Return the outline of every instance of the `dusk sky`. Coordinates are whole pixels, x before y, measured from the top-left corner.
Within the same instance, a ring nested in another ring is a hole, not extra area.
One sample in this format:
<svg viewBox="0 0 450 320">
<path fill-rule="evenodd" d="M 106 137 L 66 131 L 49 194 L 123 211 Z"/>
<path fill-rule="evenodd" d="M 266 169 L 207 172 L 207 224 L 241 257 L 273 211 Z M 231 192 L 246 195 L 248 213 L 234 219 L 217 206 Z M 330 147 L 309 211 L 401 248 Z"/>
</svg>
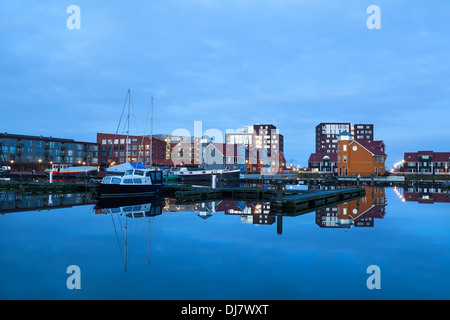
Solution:
<svg viewBox="0 0 450 320">
<path fill-rule="evenodd" d="M 96 141 L 96 132 L 115 133 L 129 88 L 132 96 L 131 134 L 149 134 L 148 121 L 151 97 L 154 101 L 153 133 L 171 134 L 176 129 L 183 128 L 194 134 L 194 121 L 202 121 L 203 131 L 210 129 L 237 129 L 246 124 L 275 124 L 285 139 L 284 153 L 287 160 L 305 166 L 310 154 L 315 151 L 315 126 L 322 122 L 374 123 L 375 140 L 384 140 L 387 147 L 387 169 L 403 158 L 403 153 L 421 150 L 450 151 L 450 0 L 418 1 L 410 0 L 211 0 L 47 1 L 2 1 L 0 12 L 0 101 L 1 109 L 0 132 L 69 138 L 84 141 Z M 366 22 L 372 16 L 366 10 L 371 4 L 381 8 L 380 29 L 368 29 Z M 66 10 L 71 4 L 80 7 L 80 29 L 68 29 L 67 21 L 73 15 Z"/>
</svg>

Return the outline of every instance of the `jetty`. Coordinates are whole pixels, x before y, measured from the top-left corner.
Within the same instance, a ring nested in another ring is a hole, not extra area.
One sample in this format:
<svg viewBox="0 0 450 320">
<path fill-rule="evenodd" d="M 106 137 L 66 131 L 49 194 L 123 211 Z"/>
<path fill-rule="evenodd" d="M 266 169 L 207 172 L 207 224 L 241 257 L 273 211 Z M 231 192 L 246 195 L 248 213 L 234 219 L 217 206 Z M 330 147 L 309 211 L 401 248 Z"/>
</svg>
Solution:
<svg viewBox="0 0 450 320">
<path fill-rule="evenodd" d="M 190 204 L 200 202 L 223 200 L 235 200 L 254 201 L 271 202 L 271 208 L 275 212 L 282 212 L 288 215 L 297 215 L 321 208 L 363 197 L 365 196 L 365 189 L 361 188 L 346 188 L 324 191 L 315 191 L 284 189 L 282 184 L 279 184 L 276 189 L 242 188 L 216 188 L 194 187 L 174 185 L 175 186 L 166 186 L 166 195 L 174 197 L 179 204 Z"/>
</svg>

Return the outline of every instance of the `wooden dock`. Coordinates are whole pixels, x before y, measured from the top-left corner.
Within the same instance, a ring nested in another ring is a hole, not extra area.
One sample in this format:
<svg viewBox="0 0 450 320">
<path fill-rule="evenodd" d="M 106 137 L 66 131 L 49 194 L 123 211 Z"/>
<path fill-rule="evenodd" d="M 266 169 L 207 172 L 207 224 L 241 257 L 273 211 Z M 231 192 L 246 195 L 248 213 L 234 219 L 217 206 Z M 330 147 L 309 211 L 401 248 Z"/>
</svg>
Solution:
<svg viewBox="0 0 450 320">
<path fill-rule="evenodd" d="M 365 196 L 365 189 L 357 188 L 343 188 L 339 189 L 326 191 L 317 191 L 300 194 L 284 196 L 282 200 L 276 202 L 281 210 L 281 211 L 289 215 L 297 215 L 322 208 L 323 207 L 328 207 L 340 203 L 363 197 Z"/>
<path fill-rule="evenodd" d="M 308 212 L 323 207 L 327 207 L 355 199 L 365 196 L 365 189 L 357 188 L 347 188 L 325 191 L 319 191 L 293 190 L 246 188 L 216 188 L 218 189 L 181 186 L 166 186 L 166 195 L 174 197 L 178 203 L 182 204 L 212 201 L 219 200 L 235 200 L 252 201 L 271 202 L 271 207 L 274 212 L 282 212 L 288 215 L 296 215 Z"/>
</svg>

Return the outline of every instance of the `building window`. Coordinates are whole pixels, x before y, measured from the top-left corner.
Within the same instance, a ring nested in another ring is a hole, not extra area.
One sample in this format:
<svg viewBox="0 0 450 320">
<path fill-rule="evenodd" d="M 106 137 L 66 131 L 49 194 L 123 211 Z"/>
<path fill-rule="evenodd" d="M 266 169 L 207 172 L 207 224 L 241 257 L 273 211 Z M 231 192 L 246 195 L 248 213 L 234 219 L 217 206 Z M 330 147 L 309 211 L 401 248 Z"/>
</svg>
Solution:
<svg viewBox="0 0 450 320">
<path fill-rule="evenodd" d="M 343 158 L 343 162 L 347 162 L 347 156 L 344 155 Z"/>
</svg>

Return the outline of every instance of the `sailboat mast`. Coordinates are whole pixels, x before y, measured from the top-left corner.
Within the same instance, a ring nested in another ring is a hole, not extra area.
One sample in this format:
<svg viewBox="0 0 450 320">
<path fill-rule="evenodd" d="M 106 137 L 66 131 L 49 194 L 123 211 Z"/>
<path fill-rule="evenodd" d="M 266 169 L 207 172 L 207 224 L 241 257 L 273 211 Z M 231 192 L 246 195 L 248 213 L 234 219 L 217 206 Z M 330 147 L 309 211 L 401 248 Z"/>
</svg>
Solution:
<svg viewBox="0 0 450 320">
<path fill-rule="evenodd" d="M 153 96 L 151 99 L 151 112 L 150 135 L 150 167 L 152 167 L 152 160 L 153 138 Z"/>
<path fill-rule="evenodd" d="M 130 89 L 128 89 L 128 104 L 127 121 L 127 132 L 126 149 L 126 162 L 129 162 L 129 127 L 130 109 L 130 99 L 131 101 L 130 93 Z"/>
</svg>

